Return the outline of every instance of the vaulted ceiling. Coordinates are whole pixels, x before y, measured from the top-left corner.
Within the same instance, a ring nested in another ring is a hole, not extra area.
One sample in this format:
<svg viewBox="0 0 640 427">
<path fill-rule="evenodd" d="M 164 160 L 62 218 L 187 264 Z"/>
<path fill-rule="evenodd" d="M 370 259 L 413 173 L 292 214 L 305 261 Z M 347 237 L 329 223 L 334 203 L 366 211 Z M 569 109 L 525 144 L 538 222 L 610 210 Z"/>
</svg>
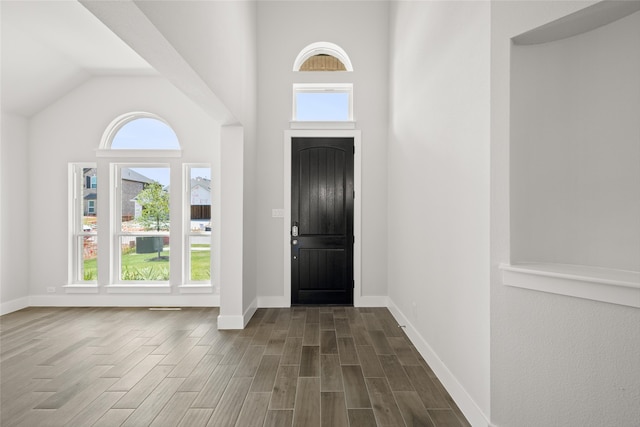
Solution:
<svg viewBox="0 0 640 427">
<path fill-rule="evenodd" d="M 49 105 L 63 95 L 94 76 L 123 75 L 158 75 L 152 67 L 81 4 L 75 1 L 1 1 L 0 5 L 1 25 L 1 106 L 3 111 L 30 117 Z"/>
</svg>

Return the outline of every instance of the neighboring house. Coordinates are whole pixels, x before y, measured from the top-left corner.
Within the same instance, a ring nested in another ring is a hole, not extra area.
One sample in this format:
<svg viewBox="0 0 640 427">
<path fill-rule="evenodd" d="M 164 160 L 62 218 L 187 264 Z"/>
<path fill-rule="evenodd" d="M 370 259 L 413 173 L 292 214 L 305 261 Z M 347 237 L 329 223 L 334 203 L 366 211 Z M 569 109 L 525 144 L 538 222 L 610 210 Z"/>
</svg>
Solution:
<svg viewBox="0 0 640 427">
<path fill-rule="evenodd" d="M 211 180 L 202 177 L 199 177 L 191 179 L 191 220 L 202 219 L 211 220 Z"/>
<path fill-rule="evenodd" d="M 83 211 L 84 216 L 96 216 L 97 212 L 97 168 L 83 168 Z"/>
<path fill-rule="evenodd" d="M 154 182 L 153 180 L 128 168 L 121 168 L 122 214 L 122 221 L 129 221 L 140 215 L 141 209 L 135 200 L 136 196 L 144 189 L 146 185 Z"/>
</svg>

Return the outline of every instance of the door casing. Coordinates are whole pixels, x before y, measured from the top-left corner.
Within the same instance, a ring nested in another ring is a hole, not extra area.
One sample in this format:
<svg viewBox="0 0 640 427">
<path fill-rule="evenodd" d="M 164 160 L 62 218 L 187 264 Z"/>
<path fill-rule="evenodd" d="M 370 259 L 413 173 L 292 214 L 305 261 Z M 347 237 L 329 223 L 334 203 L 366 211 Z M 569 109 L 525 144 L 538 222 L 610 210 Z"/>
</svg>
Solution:
<svg viewBox="0 0 640 427">
<path fill-rule="evenodd" d="M 292 152 L 291 148 L 292 138 L 297 137 L 321 137 L 325 138 L 338 137 L 354 138 L 354 187 L 355 191 L 354 208 L 354 236 L 355 240 L 353 253 L 354 297 L 353 302 L 355 307 L 360 306 L 361 292 L 361 204 L 361 130 L 315 130 L 301 129 L 299 130 L 285 130 L 284 135 L 284 212 L 283 237 L 284 273 L 284 297 L 278 304 L 275 300 L 273 306 L 286 307 L 291 307 L 291 228 L 291 159 Z"/>
</svg>

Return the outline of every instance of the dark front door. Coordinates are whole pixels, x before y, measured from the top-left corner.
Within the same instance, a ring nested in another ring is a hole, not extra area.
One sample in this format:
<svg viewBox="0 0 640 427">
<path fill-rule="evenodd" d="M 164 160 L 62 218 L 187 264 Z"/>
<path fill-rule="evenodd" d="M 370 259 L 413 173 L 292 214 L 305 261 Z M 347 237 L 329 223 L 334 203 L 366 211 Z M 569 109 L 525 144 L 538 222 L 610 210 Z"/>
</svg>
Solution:
<svg viewBox="0 0 640 427">
<path fill-rule="evenodd" d="M 353 261 L 354 152 L 354 138 L 292 138 L 291 262 L 292 274 L 292 304 L 332 304 L 349 305 L 353 304 Z"/>
</svg>

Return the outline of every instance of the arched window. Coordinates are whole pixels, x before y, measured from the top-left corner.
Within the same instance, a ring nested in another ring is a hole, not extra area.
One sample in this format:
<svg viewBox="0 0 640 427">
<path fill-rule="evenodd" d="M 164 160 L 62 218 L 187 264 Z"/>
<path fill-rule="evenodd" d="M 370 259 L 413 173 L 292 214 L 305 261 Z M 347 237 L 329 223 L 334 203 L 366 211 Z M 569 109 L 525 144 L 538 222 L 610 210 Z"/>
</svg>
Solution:
<svg viewBox="0 0 640 427">
<path fill-rule="evenodd" d="M 353 71 L 353 67 L 349 58 L 345 51 L 338 45 L 328 42 L 315 42 L 303 48 L 296 58 L 292 71 Z"/>
<path fill-rule="evenodd" d="M 181 147 L 176 134 L 166 121 L 154 114 L 142 112 L 131 112 L 118 117 L 109 125 L 103 136 L 100 146 L 100 150 L 140 150 L 179 151 Z"/>
</svg>

